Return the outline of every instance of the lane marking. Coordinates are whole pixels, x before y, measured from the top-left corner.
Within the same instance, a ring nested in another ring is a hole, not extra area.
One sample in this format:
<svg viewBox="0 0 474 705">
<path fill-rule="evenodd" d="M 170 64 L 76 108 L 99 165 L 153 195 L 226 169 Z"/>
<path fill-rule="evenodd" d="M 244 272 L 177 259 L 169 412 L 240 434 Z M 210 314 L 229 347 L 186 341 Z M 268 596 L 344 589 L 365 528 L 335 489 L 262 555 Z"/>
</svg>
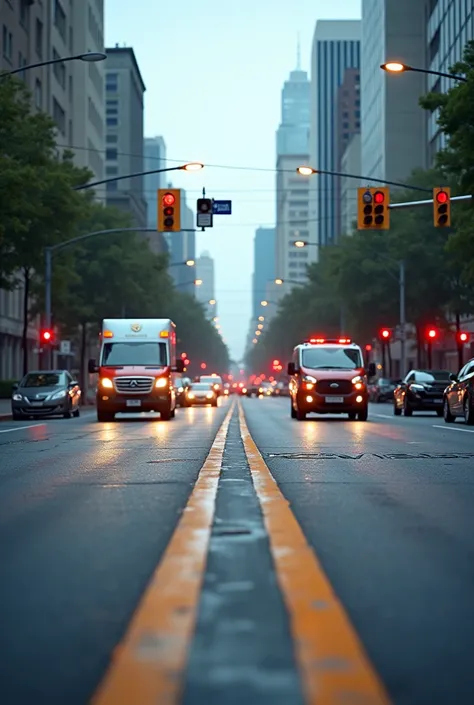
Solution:
<svg viewBox="0 0 474 705">
<path fill-rule="evenodd" d="M 390 419 L 397 418 L 392 414 L 393 415 L 388 415 L 373 413 L 369 413 L 369 417 L 384 418 L 386 418 Z"/>
<path fill-rule="evenodd" d="M 92 705 L 178 705 L 182 693 L 183 679 L 189 649 L 193 636 L 206 564 L 225 443 L 235 404 L 232 404 L 213 442 L 209 453 L 201 469 L 186 506 L 163 556 L 151 579 L 133 616 L 125 635 L 113 654 L 109 668 L 91 701 Z"/>
<path fill-rule="evenodd" d="M 43 423 L 41 424 L 36 424 L 24 426 L 8 429 L 2 429 L 1 428 L 0 433 L 4 433 L 17 431 L 46 426 L 47 425 Z"/>
<path fill-rule="evenodd" d="M 368 705 L 389 705 L 390 701 L 382 683 L 370 662 L 359 639 L 318 560 L 308 543 L 287 501 L 283 495 L 250 434 L 242 405 L 239 403 L 240 432 L 267 530 L 277 578 L 288 611 L 296 658 L 306 705 L 334 705 L 344 702 L 362 702 Z"/>
<path fill-rule="evenodd" d="M 469 433 L 474 433 L 474 430 L 472 430 L 461 428 L 456 428 L 445 425 L 445 426 L 438 425 L 434 425 L 431 427 L 450 431 L 466 432 Z"/>
</svg>

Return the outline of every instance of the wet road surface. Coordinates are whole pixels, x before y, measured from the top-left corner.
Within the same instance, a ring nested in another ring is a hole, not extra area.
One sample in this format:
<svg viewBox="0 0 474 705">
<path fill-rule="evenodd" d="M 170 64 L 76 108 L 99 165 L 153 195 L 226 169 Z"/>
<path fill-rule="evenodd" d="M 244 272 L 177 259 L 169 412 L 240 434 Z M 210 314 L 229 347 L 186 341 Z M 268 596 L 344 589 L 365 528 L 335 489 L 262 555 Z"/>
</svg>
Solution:
<svg viewBox="0 0 474 705">
<path fill-rule="evenodd" d="M 321 415 L 300 423 L 290 419 L 288 399 L 244 399 L 240 404 L 224 401 L 219 408 L 178 410 L 175 421 L 161 422 L 158 417 L 125 417 L 115 423 L 97 424 L 94 413 L 86 410 L 80 419 L 0 423 L 0 701 L 6 705 L 164 704 L 295 705 L 322 703 L 436 705 L 472 703 L 474 699 L 474 604 L 474 431 L 460 422 L 449 426 L 434 415 L 394 418 L 389 405 L 372 405 L 368 423 Z"/>
</svg>

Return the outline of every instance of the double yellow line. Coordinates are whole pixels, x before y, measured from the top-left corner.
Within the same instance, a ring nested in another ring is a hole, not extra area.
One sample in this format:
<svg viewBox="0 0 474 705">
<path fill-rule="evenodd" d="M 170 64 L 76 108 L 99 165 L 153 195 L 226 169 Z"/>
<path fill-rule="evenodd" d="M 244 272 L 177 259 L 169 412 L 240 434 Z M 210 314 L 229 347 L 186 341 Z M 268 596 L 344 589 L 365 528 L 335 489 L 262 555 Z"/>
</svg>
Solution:
<svg viewBox="0 0 474 705">
<path fill-rule="evenodd" d="M 218 432 L 176 529 L 123 638 L 113 655 L 109 669 L 92 700 L 92 705 L 178 705 L 182 694 L 188 656 L 194 632 L 205 570 L 225 443 L 231 418 L 236 406 L 232 404 Z M 238 406 L 240 430 L 254 485 L 262 510 L 278 581 L 288 612 L 296 659 L 306 705 L 335 705 L 343 702 L 370 705 L 388 705 L 390 701 L 355 632 L 316 557 L 250 434 L 240 402 Z"/>
</svg>

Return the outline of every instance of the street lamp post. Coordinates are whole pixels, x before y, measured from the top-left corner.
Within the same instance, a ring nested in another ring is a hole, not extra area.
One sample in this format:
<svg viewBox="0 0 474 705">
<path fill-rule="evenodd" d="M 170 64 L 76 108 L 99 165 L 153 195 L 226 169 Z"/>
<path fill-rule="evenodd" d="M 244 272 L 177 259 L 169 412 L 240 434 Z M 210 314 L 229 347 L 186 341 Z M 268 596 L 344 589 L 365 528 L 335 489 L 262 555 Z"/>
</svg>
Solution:
<svg viewBox="0 0 474 705">
<path fill-rule="evenodd" d="M 191 162 L 179 166 L 163 168 L 154 170 L 150 170 L 113 177 L 108 178 L 94 182 L 90 182 L 73 187 L 73 190 L 77 191 L 91 188 L 108 183 L 136 177 L 181 170 L 182 171 L 198 171 L 205 167 L 204 165 L 198 162 Z"/>
<path fill-rule="evenodd" d="M 396 73 L 415 72 L 443 77 L 463 82 L 467 82 L 467 78 L 459 75 L 411 66 L 397 61 L 390 61 L 380 65 L 380 68 L 388 73 Z"/>
<path fill-rule="evenodd" d="M 0 73 L 0 78 L 24 72 L 24 71 L 54 64 L 64 63 L 72 61 L 82 61 L 88 63 L 99 62 L 107 59 L 107 54 L 100 52 L 88 52 L 77 55 L 67 57 L 48 60 L 26 65 L 22 67 L 9 71 Z"/>
</svg>

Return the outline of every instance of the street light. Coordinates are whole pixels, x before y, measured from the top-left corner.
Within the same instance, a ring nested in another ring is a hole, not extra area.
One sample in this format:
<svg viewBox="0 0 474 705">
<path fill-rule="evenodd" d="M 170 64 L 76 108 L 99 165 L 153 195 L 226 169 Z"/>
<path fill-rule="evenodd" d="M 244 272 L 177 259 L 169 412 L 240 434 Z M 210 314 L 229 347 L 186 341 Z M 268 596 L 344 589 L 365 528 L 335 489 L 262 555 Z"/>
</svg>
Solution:
<svg viewBox="0 0 474 705">
<path fill-rule="evenodd" d="M 306 241 L 301 240 L 297 240 L 293 242 L 293 245 L 298 248 L 302 248 L 310 246 L 313 246 L 318 247 L 318 243 L 313 243 Z"/>
<path fill-rule="evenodd" d="M 160 173 L 162 173 L 180 170 L 191 171 L 197 171 L 203 169 L 204 165 L 202 163 L 192 162 L 177 166 L 145 171 L 136 173 L 127 174 L 120 176 L 111 177 L 98 181 L 88 183 L 73 187 L 73 190 L 82 190 L 108 183 L 126 179 Z"/>
<path fill-rule="evenodd" d="M 216 305 L 216 300 L 214 299 L 210 299 L 208 303 L 213 306 L 214 305 Z"/>
<path fill-rule="evenodd" d="M 386 185 L 390 185 L 413 190 L 427 192 L 432 192 L 432 189 L 412 185 L 399 182 L 389 181 L 385 179 L 379 179 L 367 176 L 358 175 L 349 173 L 339 172 L 331 170 L 315 169 L 313 167 L 306 165 L 301 165 L 296 168 L 296 172 L 301 175 L 308 177 L 316 174 L 323 175 L 327 175 L 342 178 L 358 179 L 357 181 L 378 183 Z"/>
<path fill-rule="evenodd" d="M 467 82 L 467 78 L 459 75 L 427 69 L 425 69 L 408 65 L 401 62 L 394 61 L 390 61 L 380 65 L 380 68 L 388 73 L 396 73 L 415 72 L 439 76 L 448 78 L 452 80 L 456 80 L 464 82 Z"/>
<path fill-rule="evenodd" d="M 283 283 L 283 279 L 280 278 L 276 278 L 274 281 L 274 283 L 278 285 L 282 285 L 284 282 Z"/>
<path fill-rule="evenodd" d="M 169 268 L 177 266 L 186 266 L 191 267 L 195 265 L 195 261 L 191 259 L 189 259 L 185 261 L 173 262 L 168 265 L 168 269 Z"/>
<path fill-rule="evenodd" d="M 107 54 L 100 52 L 89 52 L 68 57 L 53 59 L 26 65 L 22 67 L 9 71 L 0 73 L 0 78 L 24 72 L 24 71 L 49 65 L 74 61 L 81 61 L 89 63 L 99 62 L 107 59 Z"/>
</svg>

